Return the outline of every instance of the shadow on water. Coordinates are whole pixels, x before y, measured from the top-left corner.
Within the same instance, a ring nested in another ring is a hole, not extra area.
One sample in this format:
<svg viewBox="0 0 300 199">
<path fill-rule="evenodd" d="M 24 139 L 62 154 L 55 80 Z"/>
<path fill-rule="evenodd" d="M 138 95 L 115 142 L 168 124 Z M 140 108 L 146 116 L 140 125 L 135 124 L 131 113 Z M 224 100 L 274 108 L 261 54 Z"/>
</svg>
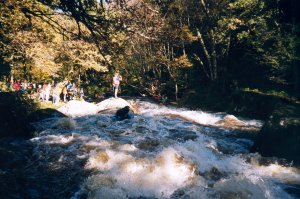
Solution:
<svg viewBox="0 0 300 199">
<path fill-rule="evenodd" d="M 83 169 L 85 159 L 78 159 L 75 154 L 63 154 L 58 151 L 51 154 L 51 156 L 40 153 L 34 152 L 36 146 L 32 143 L 23 139 L 3 138 L 0 141 L 0 198 L 7 199 L 19 199 L 23 198 L 38 199 L 44 198 L 45 199 L 54 199 L 69 198 L 77 191 L 87 172 L 87 171 Z M 67 156 L 67 161 L 60 160 L 62 156 Z M 58 150 L 54 146 L 52 150 Z"/>
<path fill-rule="evenodd" d="M 76 162 L 76 157 L 72 158 L 74 162 L 69 162 L 57 169 L 53 168 L 49 165 L 39 164 L 44 158 L 48 159 L 50 158 L 55 159 L 55 157 L 43 157 L 43 154 L 33 154 L 33 149 L 36 146 L 27 139 L 34 137 L 36 129 L 30 123 L 42 120 L 51 117 L 64 117 L 66 116 L 54 109 L 42 109 L 38 110 L 38 105 L 31 99 L 21 93 L 9 92 L 1 92 L 0 95 L 0 156 L 0 198 L 6 199 L 15 198 L 68 198 L 76 190 L 78 190 L 78 186 L 79 178 L 83 175 L 78 175 L 83 169 L 76 169 L 76 165 L 81 165 Z M 58 156 L 63 154 L 55 154 Z M 72 167 L 72 171 L 68 170 Z"/>
</svg>

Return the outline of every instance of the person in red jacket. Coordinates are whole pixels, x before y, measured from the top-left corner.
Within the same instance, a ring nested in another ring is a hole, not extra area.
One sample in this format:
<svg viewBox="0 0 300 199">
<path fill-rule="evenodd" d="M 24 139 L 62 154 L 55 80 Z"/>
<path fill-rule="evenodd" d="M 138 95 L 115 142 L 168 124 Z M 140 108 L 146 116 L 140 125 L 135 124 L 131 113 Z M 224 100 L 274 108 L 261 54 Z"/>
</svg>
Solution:
<svg viewBox="0 0 300 199">
<path fill-rule="evenodd" d="M 18 81 L 15 81 L 13 85 L 13 88 L 15 92 L 18 92 L 19 91 L 21 87 Z"/>
</svg>

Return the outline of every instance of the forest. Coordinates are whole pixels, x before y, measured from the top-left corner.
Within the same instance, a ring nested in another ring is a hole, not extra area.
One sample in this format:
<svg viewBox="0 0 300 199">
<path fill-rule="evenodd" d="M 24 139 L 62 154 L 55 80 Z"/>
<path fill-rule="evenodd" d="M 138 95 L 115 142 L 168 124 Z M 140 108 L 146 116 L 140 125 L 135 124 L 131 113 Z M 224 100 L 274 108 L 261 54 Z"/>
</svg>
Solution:
<svg viewBox="0 0 300 199">
<path fill-rule="evenodd" d="M 73 80 L 88 90 L 89 96 L 99 92 L 106 93 L 111 91 L 111 77 L 113 72 L 118 69 L 124 78 L 123 89 L 125 95 L 167 96 L 172 102 L 198 97 L 205 103 L 218 96 L 228 96 L 237 91 L 245 91 L 283 97 L 293 100 L 299 99 L 299 22 L 297 1 L 287 0 L 235 0 L 214 0 L 202 1 L 180 0 L 106 1 L 84 0 L 69 1 L 25 0 L 27 1 L 10 0 L 1 2 L 1 79 L 3 90 L 8 88 L 4 86 L 14 79 L 34 82 Z"/>
<path fill-rule="evenodd" d="M 202 134 L 207 127 L 220 132 L 227 126 L 219 126 L 223 120 L 216 121 L 228 114 L 243 118 L 251 118 L 262 121 L 261 130 L 257 130 L 259 122 L 246 129 L 229 128 L 232 135 L 224 135 L 224 139 L 235 139 L 234 143 L 240 144 L 239 135 L 233 133 L 241 132 L 254 143 L 247 150 L 247 163 L 257 158 L 260 166 L 269 166 L 274 159 L 261 160 L 265 157 L 275 157 L 276 164 L 298 166 L 300 165 L 300 36 L 300 1 L 294 0 L 0 0 L 0 163 L 0 190 L 4 197 L 13 198 L 11 194 L 15 191 L 26 198 L 46 198 L 47 190 L 42 187 L 52 183 L 54 187 L 48 198 L 76 198 L 74 194 L 83 179 L 92 172 L 82 168 L 78 171 L 78 178 L 74 176 L 74 182 L 63 176 L 64 173 L 74 175 L 66 168 L 60 168 L 55 175 L 63 179 L 60 183 L 70 185 L 65 192 L 55 183 L 45 166 L 40 174 L 47 176 L 36 192 L 25 186 L 35 184 L 28 176 L 37 174 L 42 169 L 37 167 L 30 172 L 22 167 L 17 169 L 22 175 L 21 184 L 17 183 L 13 174 L 3 172 L 8 164 L 33 165 L 17 158 L 28 155 L 27 161 L 49 161 L 42 155 L 36 156 L 31 153 L 38 144 L 39 150 L 44 150 L 39 139 L 48 139 L 37 133 L 44 124 L 34 128 L 30 125 L 48 117 L 47 111 L 57 114 L 58 107 L 44 103 L 32 98 L 29 92 L 15 92 L 13 86 L 14 82 L 24 82 L 42 85 L 47 83 L 58 84 L 65 82 L 73 82 L 84 91 L 84 102 L 90 102 L 85 108 L 94 107 L 102 100 L 112 99 L 113 93 L 112 78 L 117 71 L 122 77 L 119 95 L 120 99 L 146 99 L 162 106 L 149 105 L 153 110 L 147 109 L 148 101 L 140 104 L 142 111 L 166 110 L 158 121 L 167 126 L 160 131 L 172 127 L 173 122 L 183 128 L 185 124 L 181 120 L 169 121 L 165 117 L 186 119 L 184 109 L 195 111 L 195 115 L 205 113 L 213 115 L 215 123 L 199 123 Z M 57 129 L 62 128 L 62 136 L 73 135 L 82 120 L 90 122 L 86 127 L 91 135 L 95 132 L 90 127 L 98 124 L 96 137 L 105 137 L 112 123 L 104 114 L 67 119 L 67 124 L 55 123 L 49 131 L 55 135 Z M 220 180 L 233 174 L 227 170 L 223 172 L 221 166 L 216 166 L 207 171 L 199 170 L 197 175 L 204 178 L 216 193 L 202 198 L 257 198 L 256 192 L 249 197 L 239 193 L 223 193 L 216 187 Z M 187 129 L 187 135 L 169 132 L 170 136 L 138 138 L 147 140 L 136 145 L 147 154 L 154 147 L 165 146 L 159 142 L 165 138 L 176 137 L 180 144 L 188 140 L 192 142 L 197 132 Z M 168 187 L 160 193 L 155 193 L 156 188 L 146 191 L 142 185 L 140 196 L 127 187 L 119 188 L 130 198 L 174 198 L 176 194 L 182 194 L 182 190 Z M 149 128 L 144 132 L 154 132 L 151 125 L 146 123 L 137 127 L 119 123 L 112 134 L 126 127 L 134 132 L 144 128 Z M 94 161 L 111 161 L 109 152 L 104 151 Z M 71 162 L 69 166 L 75 170 L 84 164 L 76 157 Z M 137 123 L 155 119 L 156 115 L 147 117 L 143 113 L 137 117 Z M 286 192 L 295 193 L 295 198 L 300 197 L 300 182 L 296 180 L 296 187 Z M 102 198 L 102 192 L 94 190 L 87 198 Z M 222 145 L 222 155 L 229 153 L 235 158 L 240 149 L 231 153 L 232 148 L 224 150 Z M 175 153 L 177 164 L 190 162 Z M 91 117 L 111 122 L 106 124 L 93 123 Z M 275 196 L 261 198 L 286 198 L 275 191 Z M 17 141 L 23 144 L 14 144 L 16 137 L 32 141 Z M 220 147 L 222 143 L 214 133 L 213 138 Z M 258 134 L 248 134 L 252 126 Z M 187 120 L 193 124 L 198 122 L 197 118 Z M 52 153 L 46 150 L 42 152 L 52 158 Z M 18 160 L 10 162 L 10 153 Z M 203 139 L 195 148 L 202 149 Z M 86 161 L 92 161 L 92 152 Z M 275 184 L 290 184 L 286 181 Z M 22 152 L 18 149 L 23 147 L 27 148 Z M 58 155 L 67 156 L 65 151 Z M 173 152 L 169 150 L 160 156 Z M 60 106 L 68 106 L 64 101 Z M 175 107 L 176 115 L 170 107 Z M 123 198 L 114 195 L 110 198 Z M 238 125 L 248 123 L 239 121 Z M 8 137 L 15 137 L 7 142 Z M 99 192 L 101 196 L 93 196 Z M 258 152 L 262 157 L 256 157 Z M 188 194 L 188 188 L 183 194 Z M 92 191 L 90 187 L 85 190 Z M 247 189 L 245 193 L 252 192 Z"/>
</svg>

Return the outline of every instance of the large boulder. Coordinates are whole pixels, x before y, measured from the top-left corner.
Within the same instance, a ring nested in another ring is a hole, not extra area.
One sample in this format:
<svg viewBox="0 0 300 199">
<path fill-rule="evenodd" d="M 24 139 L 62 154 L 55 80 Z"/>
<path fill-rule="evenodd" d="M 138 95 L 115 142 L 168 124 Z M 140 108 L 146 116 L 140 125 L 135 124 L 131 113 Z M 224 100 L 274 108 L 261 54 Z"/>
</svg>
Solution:
<svg viewBox="0 0 300 199">
<path fill-rule="evenodd" d="M 68 102 L 68 103 L 58 109 L 58 111 L 65 115 L 72 117 L 77 116 L 82 116 L 91 115 L 99 113 L 115 113 L 115 111 L 126 106 L 129 106 L 132 110 L 132 107 L 130 103 L 125 100 L 121 98 L 110 98 L 105 100 L 104 100 L 97 104 L 89 103 L 89 102 L 73 100 Z"/>
<path fill-rule="evenodd" d="M 105 100 L 97 104 L 98 110 L 98 112 L 104 112 L 113 113 L 117 110 L 121 108 L 124 108 L 125 106 L 129 106 L 132 111 L 133 108 L 129 102 L 121 98 L 110 98 Z"/>
<path fill-rule="evenodd" d="M 274 156 L 287 159 L 288 161 L 292 161 L 297 164 L 300 164 L 300 128 L 300 105 L 294 105 L 278 104 L 274 110 L 272 114 L 268 120 L 264 125 L 255 142 L 252 148 L 252 152 L 258 152 L 264 156 Z"/>
<path fill-rule="evenodd" d="M 84 116 L 88 115 L 95 114 L 98 112 L 98 106 L 92 103 L 87 102 L 83 101 L 71 100 L 73 101 L 70 101 L 66 104 L 57 110 L 65 115 L 73 117 L 76 116 Z"/>
</svg>

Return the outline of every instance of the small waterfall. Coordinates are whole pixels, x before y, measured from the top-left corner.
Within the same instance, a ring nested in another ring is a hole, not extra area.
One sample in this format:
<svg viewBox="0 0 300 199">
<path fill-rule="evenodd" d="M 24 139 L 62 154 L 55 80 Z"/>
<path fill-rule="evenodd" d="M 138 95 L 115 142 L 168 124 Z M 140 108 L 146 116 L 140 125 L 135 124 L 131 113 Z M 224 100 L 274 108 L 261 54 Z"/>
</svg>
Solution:
<svg viewBox="0 0 300 199">
<path fill-rule="evenodd" d="M 70 167 L 64 171 L 84 170 L 83 179 L 80 183 L 81 187 L 73 195 L 73 199 L 80 198 L 84 195 L 87 199 L 111 198 L 225 198 L 269 199 L 278 198 L 296 198 L 286 191 L 286 187 L 297 187 L 300 183 L 300 173 L 298 169 L 288 165 L 282 165 L 273 160 L 266 164 L 260 164 L 258 160 L 262 158 L 257 154 L 250 154 L 249 149 L 253 143 L 253 139 L 263 123 L 256 120 L 248 120 L 223 113 L 213 113 L 169 107 L 148 102 L 135 100 L 134 103 L 137 108 L 135 117 L 129 120 L 115 121 L 111 112 L 98 112 L 109 106 L 98 105 L 76 106 L 76 116 L 68 118 L 51 118 L 35 123 L 39 130 L 39 136 L 30 140 L 35 146 L 34 152 L 38 159 L 39 164 L 56 169 L 66 165 Z M 85 109 L 80 112 L 80 107 L 88 107 L 92 109 L 87 113 Z M 74 114 L 71 104 L 67 109 Z"/>
</svg>

